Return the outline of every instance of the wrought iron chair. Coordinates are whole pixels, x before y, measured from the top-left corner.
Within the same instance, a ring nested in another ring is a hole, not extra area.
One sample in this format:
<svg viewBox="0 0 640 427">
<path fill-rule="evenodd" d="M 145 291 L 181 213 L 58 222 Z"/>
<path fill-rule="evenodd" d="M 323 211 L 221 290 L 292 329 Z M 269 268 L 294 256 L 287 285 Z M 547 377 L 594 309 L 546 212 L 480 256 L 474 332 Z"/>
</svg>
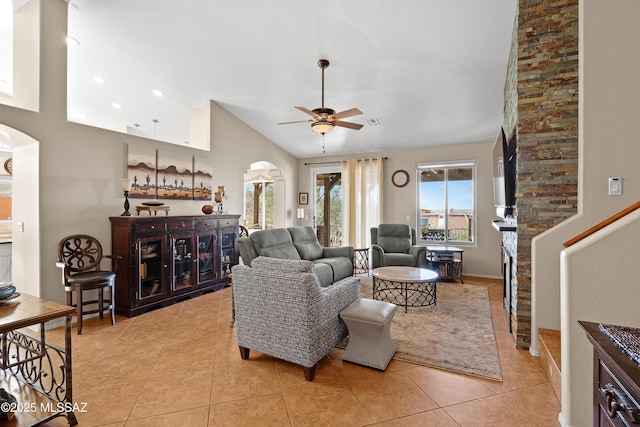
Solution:
<svg viewBox="0 0 640 427">
<path fill-rule="evenodd" d="M 66 292 L 67 304 L 77 308 L 77 334 L 82 334 L 82 323 L 83 315 L 99 313 L 100 319 L 104 319 L 104 312 L 109 311 L 112 325 L 115 325 L 115 281 L 119 256 L 105 255 L 99 241 L 92 236 L 79 234 L 68 236 L 61 240 L 58 246 L 58 260 L 55 265 L 62 269 L 62 281 Z M 113 271 L 104 271 L 100 270 L 101 261 L 106 258 L 116 260 L 112 264 Z M 98 290 L 97 299 L 84 301 L 83 292 L 90 290 Z M 97 308 L 85 310 L 84 306 L 97 304 Z M 76 303 L 73 304 L 73 292 L 76 292 Z M 106 299 L 103 292 L 106 288 L 109 294 Z"/>
</svg>

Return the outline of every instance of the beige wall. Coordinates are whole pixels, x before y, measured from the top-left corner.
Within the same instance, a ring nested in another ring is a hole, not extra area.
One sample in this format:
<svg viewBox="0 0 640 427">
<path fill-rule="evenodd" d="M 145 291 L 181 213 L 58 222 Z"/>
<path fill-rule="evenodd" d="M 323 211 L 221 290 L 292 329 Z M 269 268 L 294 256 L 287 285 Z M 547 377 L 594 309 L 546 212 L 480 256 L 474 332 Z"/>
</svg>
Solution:
<svg viewBox="0 0 640 427">
<path fill-rule="evenodd" d="M 640 251 L 637 238 L 640 234 L 640 211 L 636 211 L 607 228 L 572 246 L 561 253 L 562 346 L 562 418 L 566 426 L 587 426 L 592 424 L 593 376 L 593 347 L 588 341 L 584 332 L 577 322 L 581 320 L 599 323 L 640 327 L 640 313 L 638 309 L 638 286 L 637 279 L 640 275 Z"/>
<path fill-rule="evenodd" d="M 133 143 L 192 154 L 210 162 L 213 172 L 213 185 L 226 185 L 229 198 L 223 207 L 231 213 L 240 213 L 243 203 L 242 178 L 251 163 L 260 160 L 269 161 L 283 171 L 284 179 L 292 188 L 296 178 L 296 162 L 294 158 L 214 103 L 209 104 L 211 119 L 211 152 L 203 151 L 82 125 L 66 121 L 66 51 L 65 40 L 67 5 L 63 0 L 40 1 L 42 16 L 46 18 L 41 27 L 41 77 L 41 88 L 40 114 L 0 104 L 0 124 L 13 128 L 31 137 L 30 154 L 25 154 L 23 171 L 30 179 L 19 177 L 21 165 L 14 162 L 14 214 L 14 222 L 21 221 L 25 222 L 25 233 L 14 233 L 14 247 L 13 268 L 17 290 L 62 302 L 64 297 L 59 270 L 55 267 L 57 243 L 68 234 L 85 233 L 97 236 L 109 253 L 111 237 L 108 217 L 122 214 L 124 201 L 119 179 L 126 175 L 127 144 Z M 167 200 L 172 215 L 189 214 L 200 214 L 203 201 Z M 290 191 L 290 195 L 281 205 L 291 211 L 295 192 Z M 35 200 L 19 201 L 17 194 L 40 194 Z M 131 203 L 133 208 L 141 199 L 135 199 Z"/>
<path fill-rule="evenodd" d="M 637 286 L 633 284 L 638 276 L 638 213 L 598 234 L 563 251 L 562 243 L 637 201 L 640 182 L 640 159 L 637 139 L 640 132 L 638 100 L 640 96 L 640 88 L 637 84 L 637 71 L 640 66 L 640 57 L 628 54 L 636 49 L 638 18 L 640 14 L 640 3 L 634 0 L 617 0 L 613 2 L 582 0 L 580 4 L 580 90 L 579 136 L 580 154 L 578 203 L 579 214 L 536 238 L 532 250 L 533 271 L 532 337 L 537 341 L 537 327 L 562 329 L 562 405 L 561 422 L 568 426 L 591 425 L 592 349 L 577 321 L 582 320 L 640 326 L 640 316 L 637 309 Z M 607 196 L 607 177 L 623 177 L 623 196 Z"/>
<path fill-rule="evenodd" d="M 465 160 L 476 160 L 476 182 L 477 246 L 464 246 L 464 274 L 485 277 L 501 277 L 501 234 L 493 228 L 491 221 L 496 218 L 493 202 L 493 170 L 492 157 L 493 141 L 484 143 L 432 146 L 418 149 L 389 151 L 356 156 L 330 156 L 298 160 L 299 192 L 312 192 L 310 180 L 310 167 L 322 167 L 326 165 L 304 165 L 308 163 L 340 161 L 349 158 L 354 158 L 386 156 L 384 167 L 383 201 L 384 205 L 383 221 L 387 223 L 407 223 L 415 228 L 417 224 L 417 179 L 416 168 L 418 163 Z M 398 188 L 391 184 L 391 176 L 397 169 L 403 169 L 409 172 L 411 176 L 410 182 L 406 187 Z M 406 221 L 408 215 L 410 220 Z"/>
</svg>

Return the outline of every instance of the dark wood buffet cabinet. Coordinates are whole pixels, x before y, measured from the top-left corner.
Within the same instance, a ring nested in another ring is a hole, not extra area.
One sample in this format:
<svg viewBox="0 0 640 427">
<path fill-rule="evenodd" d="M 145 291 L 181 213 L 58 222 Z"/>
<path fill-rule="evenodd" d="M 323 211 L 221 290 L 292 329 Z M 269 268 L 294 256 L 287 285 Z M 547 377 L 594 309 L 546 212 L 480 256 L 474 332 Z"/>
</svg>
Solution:
<svg viewBox="0 0 640 427">
<path fill-rule="evenodd" d="M 594 349 L 593 356 L 593 426 L 631 426 L 640 424 L 640 366 L 610 339 L 600 328 L 598 323 L 579 321 Z"/>
<path fill-rule="evenodd" d="M 154 307 L 169 305 L 181 299 L 200 295 L 204 292 L 221 289 L 230 282 L 231 267 L 238 263 L 239 256 L 237 244 L 239 225 L 239 215 L 196 215 L 194 216 L 126 216 L 110 217 L 112 233 L 112 254 L 123 258 L 116 279 L 116 311 L 128 317 L 136 316 Z"/>
</svg>

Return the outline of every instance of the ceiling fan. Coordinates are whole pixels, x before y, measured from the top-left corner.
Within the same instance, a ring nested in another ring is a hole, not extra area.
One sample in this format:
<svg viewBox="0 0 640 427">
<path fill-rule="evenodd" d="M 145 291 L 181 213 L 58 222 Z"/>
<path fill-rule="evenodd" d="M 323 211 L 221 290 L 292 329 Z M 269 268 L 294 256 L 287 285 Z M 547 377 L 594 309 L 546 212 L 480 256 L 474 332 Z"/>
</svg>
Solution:
<svg viewBox="0 0 640 427">
<path fill-rule="evenodd" d="M 313 110 L 297 106 L 295 108 L 311 116 L 313 119 L 278 123 L 279 125 L 306 122 L 311 124 L 312 131 L 323 135 L 330 132 L 336 126 L 357 130 L 361 129 L 364 125 L 360 124 L 342 121 L 341 119 L 362 114 L 359 109 L 355 108 L 336 113 L 335 110 L 324 107 L 324 71 L 330 64 L 328 60 L 324 59 L 320 59 L 317 64 L 322 70 L 322 106 Z"/>
</svg>

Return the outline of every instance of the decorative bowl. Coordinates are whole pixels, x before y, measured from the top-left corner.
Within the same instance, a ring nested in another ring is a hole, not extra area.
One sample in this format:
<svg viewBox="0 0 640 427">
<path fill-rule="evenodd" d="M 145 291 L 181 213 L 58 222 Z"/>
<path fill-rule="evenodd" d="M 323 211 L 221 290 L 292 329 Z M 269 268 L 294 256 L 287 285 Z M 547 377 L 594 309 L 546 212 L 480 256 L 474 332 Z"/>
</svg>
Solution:
<svg viewBox="0 0 640 427">
<path fill-rule="evenodd" d="M 0 300 L 3 300 L 8 298 L 12 296 L 16 291 L 16 289 L 14 285 L 10 284 L 6 284 L 6 285 L 0 287 Z M 8 283 L 6 282 L 1 282 L 4 283 Z"/>
</svg>

